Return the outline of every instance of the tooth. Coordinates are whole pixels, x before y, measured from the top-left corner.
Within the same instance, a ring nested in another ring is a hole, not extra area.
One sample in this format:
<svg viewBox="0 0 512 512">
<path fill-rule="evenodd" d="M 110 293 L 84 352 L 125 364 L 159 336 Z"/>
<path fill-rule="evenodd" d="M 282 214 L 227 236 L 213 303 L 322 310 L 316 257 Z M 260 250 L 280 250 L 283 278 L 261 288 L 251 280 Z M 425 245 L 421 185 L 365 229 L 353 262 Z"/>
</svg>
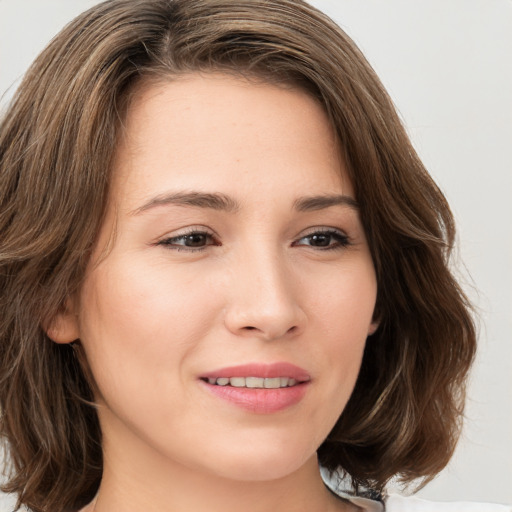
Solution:
<svg viewBox="0 0 512 512">
<path fill-rule="evenodd" d="M 243 377 L 233 377 L 229 379 L 230 385 L 234 387 L 246 387 L 246 379 Z"/>
<path fill-rule="evenodd" d="M 264 387 L 267 388 L 273 389 L 281 387 L 280 386 L 280 378 L 278 377 L 276 378 L 265 378 L 264 381 Z"/>
<path fill-rule="evenodd" d="M 245 382 L 246 380 L 246 387 L 251 388 L 263 388 L 264 386 L 264 378 L 252 377 L 246 377 Z"/>
<path fill-rule="evenodd" d="M 286 377 L 265 378 L 252 376 L 250 377 L 230 377 L 208 378 L 207 380 L 209 384 L 214 384 L 222 386 L 230 385 L 237 388 L 245 387 L 250 388 L 275 389 L 293 386 L 297 384 L 297 380 L 292 378 Z"/>
</svg>

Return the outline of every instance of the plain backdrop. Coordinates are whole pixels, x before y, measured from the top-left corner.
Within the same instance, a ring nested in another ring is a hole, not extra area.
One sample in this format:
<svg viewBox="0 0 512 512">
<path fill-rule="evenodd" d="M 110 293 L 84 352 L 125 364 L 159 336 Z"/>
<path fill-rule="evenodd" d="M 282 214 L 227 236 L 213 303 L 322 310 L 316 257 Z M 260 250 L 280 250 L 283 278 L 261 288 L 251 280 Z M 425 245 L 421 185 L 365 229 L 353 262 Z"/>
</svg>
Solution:
<svg viewBox="0 0 512 512">
<path fill-rule="evenodd" d="M 313 0 L 313 4 L 334 18 L 358 44 L 383 81 L 402 116 L 417 150 L 450 202 L 458 223 L 459 248 L 455 264 L 467 292 L 478 307 L 480 318 L 479 352 L 471 381 L 464 434 L 452 462 L 440 476 L 419 493 L 422 497 L 444 501 L 467 500 L 512 503 L 512 137 L 512 0 Z M 62 26 L 83 10 L 95 4 L 96 0 L 0 0 L 0 97 L 0 108 L 5 106 L 28 65 Z M 11 499 L 0 496 L 0 512 L 12 511 Z"/>
</svg>

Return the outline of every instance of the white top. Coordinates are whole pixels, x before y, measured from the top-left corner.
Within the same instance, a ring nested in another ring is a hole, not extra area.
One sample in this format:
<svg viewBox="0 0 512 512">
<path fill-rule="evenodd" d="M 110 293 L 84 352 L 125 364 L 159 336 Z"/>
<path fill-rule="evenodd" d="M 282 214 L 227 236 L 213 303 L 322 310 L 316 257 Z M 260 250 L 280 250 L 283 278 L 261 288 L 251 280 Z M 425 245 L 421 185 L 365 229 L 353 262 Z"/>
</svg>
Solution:
<svg viewBox="0 0 512 512">
<path fill-rule="evenodd" d="M 358 506 L 365 512 L 512 512 L 512 505 L 471 502 L 436 502 L 413 497 L 406 497 L 395 494 L 386 495 L 383 502 L 361 497 L 356 497 L 347 492 L 345 485 L 347 482 L 342 479 L 336 484 L 336 478 L 330 478 L 328 471 L 321 467 L 320 472 L 325 485 L 335 494 Z"/>
<path fill-rule="evenodd" d="M 512 506 L 488 503 L 466 502 L 435 502 L 412 497 L 405 497 L 394 494 L 388 496 L 383 503 L 360 497 L 354 497 L 341 491 L 335 493 L 358 506 L 365 512 L 512 512 Z"/>
</svg>

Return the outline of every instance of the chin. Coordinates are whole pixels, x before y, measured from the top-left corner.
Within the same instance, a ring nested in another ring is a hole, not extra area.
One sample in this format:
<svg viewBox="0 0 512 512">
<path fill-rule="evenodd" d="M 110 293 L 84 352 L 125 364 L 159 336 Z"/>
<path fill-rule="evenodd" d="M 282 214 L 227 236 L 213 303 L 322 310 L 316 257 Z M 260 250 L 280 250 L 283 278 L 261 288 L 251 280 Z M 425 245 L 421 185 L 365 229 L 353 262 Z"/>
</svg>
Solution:
<svg viewBox="0 0 512 512">
<path fill-rule="evenodd" d="M 238 481 L 259 482 L 282 479 L 294 473 L 304 466 L 310 459 L 315 465 L 317 460 L 315 448 L 305 452 L 304 447 L 294 447 L 292 443 L 283 444 L 278 442 L 272 446 L 255 444 L 248 449 L 241 449 L 224 453 L 216 459 L 217 463 L 214 469 L 218 476 Z"/>
</svg>

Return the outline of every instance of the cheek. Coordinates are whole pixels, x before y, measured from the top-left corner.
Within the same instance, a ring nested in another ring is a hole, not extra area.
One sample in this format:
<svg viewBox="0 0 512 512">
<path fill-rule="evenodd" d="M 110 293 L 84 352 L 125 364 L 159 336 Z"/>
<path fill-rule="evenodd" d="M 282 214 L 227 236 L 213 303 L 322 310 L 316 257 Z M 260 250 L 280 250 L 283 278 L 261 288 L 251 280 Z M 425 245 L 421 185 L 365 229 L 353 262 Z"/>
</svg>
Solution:
<svg viewBox="0 0 512 512">
<path fill-rule="evenodd" d="M 311 324 L 314 334 L 315 356 L 324 362 L 323 378 L 326 385 L 326 401 L 333 404 L 328 422 L 334 423 L 340 415 L 350 396 L 358 376 L 366 341 L 372 321 L 377 291 L 376 280 L 371 261 L 371 259 L 345 268 L 339 272 L 332 272 L 330 276 L 323 281 L 323 286 L 316 287 L 316 293 L 310 304 L 310 311 L 314 312 Z"/>
<path fill-rule="evenodd" d="M 132 381 L 158 380 L 159 368 L 168 372 L 170 368 L 179 371 L 181 362 L 197 345 L 211 326 L 218 312 L 214 302 L 215 294 L 203 289 L 188 285 L 186 275 L 177 275 L 154 266 L 137 265 L 137 260 L 124 261 L 113 258 L 108 266 L 100 267 L 90 274 L 83 287 L 81 299 L 80 335 L 93 373 L 100 388 L 103 382 L 126 387 Z"/>
<path fill-rule="evenodd" d="M 321 283 L 314 287 L 309 287 L 316 292 L 311 295 L 310 310 L 314 312 L 314 322 L 326 330 L 330 338 L 334 337 L 346 341 L 366 339 L 372 322 L 377 292 L 376 278 L 372 262 L 368 254 L 368 257 L 352 263 L 335 270 L 324 276 Z"/>
</svg>

